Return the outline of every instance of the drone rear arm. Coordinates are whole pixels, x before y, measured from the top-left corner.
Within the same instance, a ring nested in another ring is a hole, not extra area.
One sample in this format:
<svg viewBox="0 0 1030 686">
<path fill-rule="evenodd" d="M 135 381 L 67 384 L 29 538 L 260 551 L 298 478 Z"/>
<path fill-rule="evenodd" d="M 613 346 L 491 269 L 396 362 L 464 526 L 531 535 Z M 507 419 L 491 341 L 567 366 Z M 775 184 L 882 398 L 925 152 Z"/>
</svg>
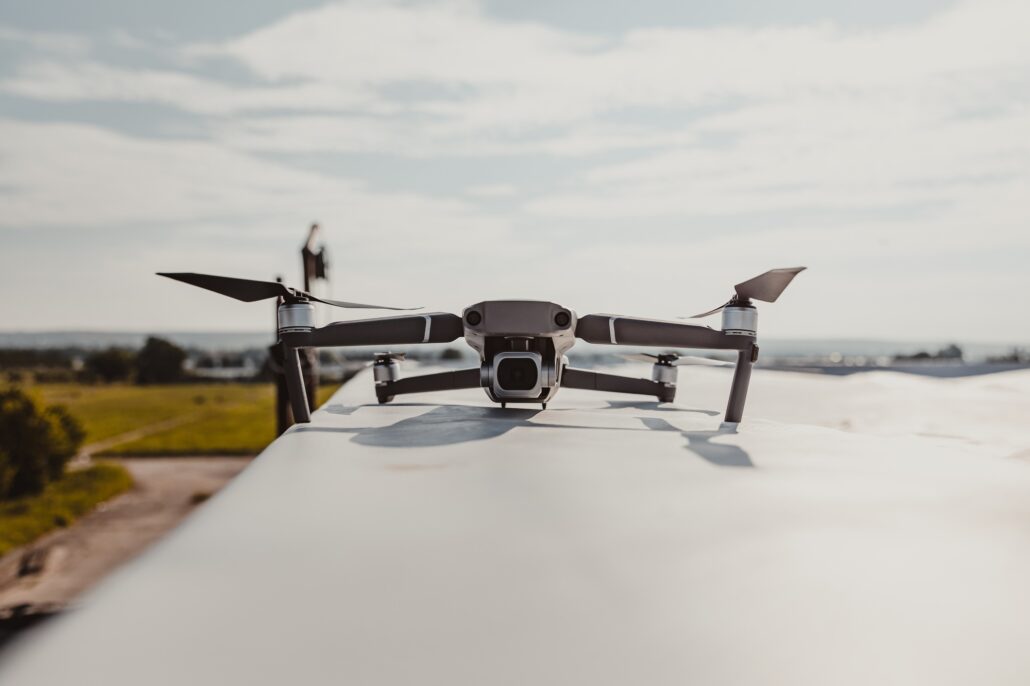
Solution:
<svg viewBox="0 0 1030 686">
<path fill-rule="evenodd" d="M 565 367 L 562 373 L 560 385 L 565 388 L 574 388 L 584 390 L 592 390 L 654 396 L 661 402 L 673 402 L 675 395 L 675 386 L 670 386 L 650 379 L 634 378 L 580 369 Z"/>
<path fill-rule="evenodd" d="M 377 382 L 375 388 L 378 401 L 382 403 L 388 402 L 396 395 L 427 392 L 476 388 L 480 388 L 480 368 L 465 369 L 427 374 L 416 376 Z"/>
</svg>

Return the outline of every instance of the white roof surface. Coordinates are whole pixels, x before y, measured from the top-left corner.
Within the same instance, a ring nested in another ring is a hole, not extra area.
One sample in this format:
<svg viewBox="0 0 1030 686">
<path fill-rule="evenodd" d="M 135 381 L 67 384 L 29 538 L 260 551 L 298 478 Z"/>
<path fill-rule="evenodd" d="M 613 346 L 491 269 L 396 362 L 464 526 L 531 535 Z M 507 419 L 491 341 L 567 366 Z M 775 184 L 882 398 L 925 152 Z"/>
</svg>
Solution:
<svg viewBox="0 0 1030 686">
<path fill-rule="evenodd" d="M 959 381 L 880 374 L 835 378 L 755 371 L 749 408 L 737 434 L 719 429 L 730 375 L 722 369 L 681 369 L 680 402 L 673 408 L 634 398 L 563 389 L 548 410 L 492 408 L 481 391 L 402 397 L 389 406 L 376 406 L 368 377 L 350 383 L 306 426 L 293 428 L 175 533 L 107 580 L 72 611 L 5 653 L 0 683 L 13 685 L 380 684 L 1030 684 L 1030 373 L 1013 373 Z"/>
</svg>

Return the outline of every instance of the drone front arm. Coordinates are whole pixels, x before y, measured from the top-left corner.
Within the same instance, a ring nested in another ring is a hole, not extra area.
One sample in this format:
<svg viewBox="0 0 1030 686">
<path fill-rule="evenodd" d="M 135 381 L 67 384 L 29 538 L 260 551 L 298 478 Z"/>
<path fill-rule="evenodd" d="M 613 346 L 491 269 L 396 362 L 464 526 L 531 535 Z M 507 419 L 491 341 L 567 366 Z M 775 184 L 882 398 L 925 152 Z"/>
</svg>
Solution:
<svg viewBox="0 0 1030 686">
<path fill-rule="evenodd" d="M 462 318 L 450 313 L 424 314 L 338 322 L 307 331 L 281 332 L 281 341 L 289 347 L 332 347 L 437 343 L 451 342 L 463 336 Z"/>
<path fill-rule="evenodd" d="M 308 330 L 280 331 L 280 338 L 284 355 L 284 368 L 292 412 L 296 423 L 310 423 L 310 414 L 298 352 L 298 348 L 415 344 L 452 342 L 463 335 L 462 318 L 450 313 L 423 314 L 339 322 Z"/>
<path fill-rule="evenodd" d="M 578 319 L 575 336 L 590 343 L 601 344 L 647 346 L 678 348 L 694 348 L 740 350 L 749 350 L 753 344 L 753 338 L 749 336 L 730 335 L 707 327 L 666 321 L 643 319 L 613 315 L 586 315 Z"/>
<path fill-rule="evenodd" d="M 598 344 L 736 350 L 738 355 L 725 416 L 727 422 L 739 422 L 742 417 L 753 364 L 757 359 L 758 349 L 753 336 L 730 334 L 701 326 L 664 321 L 641 319 L 611 315 L 587 315 L 578 319 L 576 330 L 577 337 L 588 342 Z"/>
</svg>

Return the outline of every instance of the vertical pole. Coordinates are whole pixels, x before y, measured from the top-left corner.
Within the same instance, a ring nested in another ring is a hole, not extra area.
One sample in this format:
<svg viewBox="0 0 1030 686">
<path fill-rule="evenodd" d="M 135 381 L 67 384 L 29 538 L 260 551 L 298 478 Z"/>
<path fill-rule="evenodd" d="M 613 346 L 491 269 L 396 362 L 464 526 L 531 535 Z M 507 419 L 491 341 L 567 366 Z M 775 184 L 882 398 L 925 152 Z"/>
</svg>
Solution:
<svg viewBox="0 0 1030 686">
<path fill-rule="evenodd" d="M 283 434 L 292 424 L 289 407 L 289 397 L 285 373 L 285 361 L 283 357 L 284 347 L 278 343 L 272 345 L 269 350 L 269 366 L 273 373 L 276 393 L 275 404 L 275 411 L 277 436 Z M 278 309 L 282 302 L 282 297 L 275 300 L 275 337 L 278 342 Z M 277 282 L 282 283 L 283 279 L 281 275 L 276 277 Z"/>
<path fill-rule="evenodd" d="M 725 416 L 725 421 L 731 423 L 739 423 L 742 417 L 747 395 L 753 364 L 757 356 L 757 345 L 738 352 L 738 358 L 735 369 L 728 403 Z"/>
<path fill-rule="evenodd" d="M 314 250 L 320 229 L 319 224 L 313 223 L 310 228 L 308 237 L 301 251 L 303 274 L 303 287 L 306 292 L 311 292 L 313 283 L 319 277 L 318 262 L 319 253 Z M 301 359 L 306 391 L 308 406 L 313 408 L 317 406 L 317 392 L 319 384 L 319 353 L 317 349 L 306 349 L 301 352 Z"/>
</svg>

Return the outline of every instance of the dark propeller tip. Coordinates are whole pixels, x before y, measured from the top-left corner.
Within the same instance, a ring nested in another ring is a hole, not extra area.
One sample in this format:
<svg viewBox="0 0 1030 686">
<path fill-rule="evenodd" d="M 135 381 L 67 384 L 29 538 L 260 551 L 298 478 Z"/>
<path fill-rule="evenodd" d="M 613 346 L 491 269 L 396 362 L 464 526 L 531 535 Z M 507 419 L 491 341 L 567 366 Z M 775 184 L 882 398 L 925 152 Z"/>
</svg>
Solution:
<svg viewBox="0 0 1030 686">
<path fill-rule="evenodd" d="M 283 284 L 276 282 L 269 282 L 186 272 L 181 273 L 158 273 L 158 275 L 211 291 L 246 302 L 252 302 L 279 297 L 293 297 L 293 292 Z"/>
<path fill-rule="evenodd" d="M 709 311 L 694 315 L 687 318 L 703 318 L 720 312 L 728 306 L 739 301 L 759 300 L 766 302 L 775 302 L 796 276 L 807 268 L 803 267 L 783 268 L 773 269 L 753 278 L 738 284 L 734 287 L 736 295 L 732 300 Z"/>
<path fill-rule="evenodd" d="M 775 302 L 791 282 L 803 270 L 807 267 L 794 267 L 773 269 L 746 281 L 735 285 L 737 296 L 743 299 L 753 299 L 768 302 Z"/>
<path fill-rule="evenodd" d="M 343 308 L 362 309 L 410 310 L 422 308 L 402 308 L 342 301 L 320 298 L 300 290 L 290 288 L 279 282 L 270 282 L 194 273 L 160 273 L 156 274 L 246 302 L 252 302 L 280 297 L 294 301 L 312 301 Z"/>
</svg>

